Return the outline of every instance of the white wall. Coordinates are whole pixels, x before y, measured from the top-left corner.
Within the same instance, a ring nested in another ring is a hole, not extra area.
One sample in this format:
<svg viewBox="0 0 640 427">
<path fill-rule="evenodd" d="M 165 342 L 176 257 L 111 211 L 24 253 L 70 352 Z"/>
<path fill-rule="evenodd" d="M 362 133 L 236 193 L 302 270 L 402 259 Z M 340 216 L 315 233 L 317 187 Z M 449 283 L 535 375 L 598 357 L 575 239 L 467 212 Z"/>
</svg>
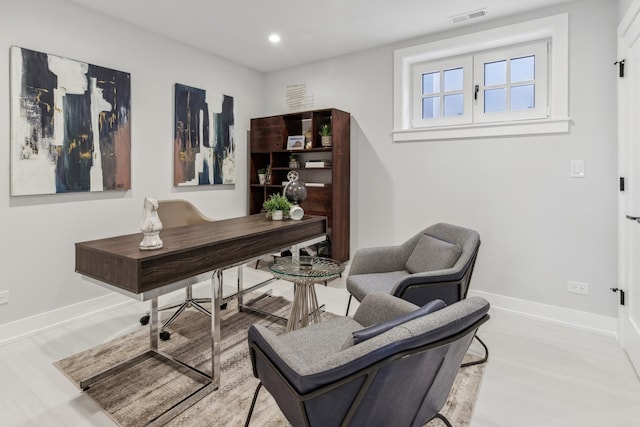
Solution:
<svg viewBox="0 0 640 427">
<path fill-rule="evenodd" d="M 103 288 L 84 281 L 74 271 L 74 242 L 138 232 L 144 197 L 148 195 L 159 198 L 185 198 L 191 200 L 208 216 L 218 218 L 244 215 L 246 202 L 246 135 L 251 117 L 258 116 L 262 108 L 264 78 L 262 74 L 162 37 L 114 20 L 61 0 L 3 0 L 0 9 L 0 73 L 0 129 L 4 147 L 0 152 L 0 262 L 0 291 L 10 290 L 10 303 L 0 306 L 0 325 L 19 319 L 108 294 Z M 9 155 L 10 127 L 9 96 L 9 49 L 12 45 L 53 54 L 131 73 L 132 111 L 132 190 L 127 192 L 91 193 L 20 197 L 11 197 L 9 191 Z M 179 190 L 173 187 L 172 152 L 173 117 L 173 90 L 176 82 L 204 89 L 213 94 L 223 93 L 234 97 L 237 176 L 237 184 L 216 188 Z"/>
<path fill-rule="evenodd" d="M 336 107 L 352 113 L 352 235 L 351 250 L 372 245 L 400 243 L 424 227 L 439 221 L 455 223 L 478 230 L 483 240 L 472 283 L 475 290 L 607 316 L 615 316 L 617 298 L 608 288 L 616 285 L 616 69 L 612 65 L 615 60 L 618 3 L 605 0 L 582 0 L 564 5 L 497 21 L 486 21 L 471 27 L 457 27 L 453 31 L 315 63 L 267 75 L 266 100 L 269 114 L 286 113 L 285 90 L 288 84 L 306 83 L 315 100 L 315 108 Z M 550 15 L 568 11 L 570 24 L 570 114 L 572 121 L 570 134 L 401 143 L 391 143 L 392 115 L 392 65 L 394 49 Z M 587 282 L 591 288 L 588 297 L 567 293 L 568 280 Z M 571 159 L 585 159 L 585 179 L 569 178 Z"/>
<path fill-rule="evenodd" d="M 634 1 L 635 0 L 618 0 L 618 18 L 621 19 Z"/>
</svg>

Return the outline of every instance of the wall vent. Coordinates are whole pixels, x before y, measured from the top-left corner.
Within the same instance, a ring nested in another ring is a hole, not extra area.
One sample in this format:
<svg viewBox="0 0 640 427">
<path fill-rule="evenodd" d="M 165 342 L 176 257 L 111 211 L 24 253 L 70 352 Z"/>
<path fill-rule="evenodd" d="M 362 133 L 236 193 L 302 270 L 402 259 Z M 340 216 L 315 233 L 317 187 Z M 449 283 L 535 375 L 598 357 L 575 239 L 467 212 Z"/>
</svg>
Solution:
<svg viewBox="0 0 640 427">
<path fill-rule="evenodd" d="M 448 18 L 451 23 L 455 24 L 457 23 L 469 21 L 469 20 L 485 16 L 487 12 L 486 13 L 486 9 L 482 9 L 474 11 L 468 12 L 462 14 L 451 16 Z"/>
</svg>

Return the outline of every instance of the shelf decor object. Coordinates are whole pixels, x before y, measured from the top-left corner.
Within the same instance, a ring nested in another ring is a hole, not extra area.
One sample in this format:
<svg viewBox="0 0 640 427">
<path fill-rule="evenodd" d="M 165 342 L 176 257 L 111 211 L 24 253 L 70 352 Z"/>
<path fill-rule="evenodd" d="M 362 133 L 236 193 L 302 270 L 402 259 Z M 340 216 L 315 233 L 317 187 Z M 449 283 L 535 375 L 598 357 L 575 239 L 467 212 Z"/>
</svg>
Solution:
<svg viewBox="0 0 640 427">
<path fill-rule="evenodd" d="M 197 186 L 227 184 L 232 184 L 236 182 L 235 161 L 235 146 L 233 142 L 234 116 L 234 101 L 233 97 L 226 95 L 211 96 L 204 90 L 176 83 L 175 88 L 174 156 L 174 186 Z"/>
<path fill-rule="evenodd" d="M 328 123 L 324 123 L 320 128 L 321 144 L 324 147 L 331 147 L 332 145 L 332 138 L 331 127 Z"/>
<path fill-rule="evenodd" d="M 290 180 L 287 175 L 292 171 L 298 172 L 298 181 L 304 184 L 307 194 L 305 199 L 298 204 L 306 215 L 327 217 L 329 229 L 328 237 L 331 249 L 330 257 L 340 262 L 348 261 L 350 254 L 350 113 L 333 108 L 328 108 L 251 119 L 248 152 L 248 175 L 247 214 L 256 214 L 262 211 L 264 202 L 273 192 L 282 192 Z M 295 151 L 297 164 L 291 160 L 291 136 L 297 142 L 302 134 L 304 147 Z M 330 131 L 332 142 L 330 146 L 323 146 L 320 137 L 307 138 L 308 130 L 313 135 L 320 135 L 324 132 Z M 265 185 L 260 185 L 257 176 L 257 169 L 268 168 L 270 177 Z"/>
<path fill-rule="evenodd" d="M 297 135 L 293 136 L 289 136 L 287 140 L 287 149 L 290 150 L 300 150 L 305 148 L 304 145 L 304 136 L 302 135 Z"/>
<path fill-rule="evenodd" d="M 11 173 L 11 196 L 81 192 L 126 191 L 131 189 L 131 103 L 130 74 L 49 54 L 12 46 L 10 50 L 11 62 Z"/>
<path fill-rule="evenodd" d="M 304 210 L 300 205 L 306 198 L 307 194 L 307 190 L 304 183 L 299 181 L 299 174 L 295 171 L 290 171 L 287 175 L 288 182 L 283 189 L 283 194 L 292 204 L 289 214 L 290 218 L 294 220 L 299 220 L 303 218 L 304 214 Z"/>
</svg>

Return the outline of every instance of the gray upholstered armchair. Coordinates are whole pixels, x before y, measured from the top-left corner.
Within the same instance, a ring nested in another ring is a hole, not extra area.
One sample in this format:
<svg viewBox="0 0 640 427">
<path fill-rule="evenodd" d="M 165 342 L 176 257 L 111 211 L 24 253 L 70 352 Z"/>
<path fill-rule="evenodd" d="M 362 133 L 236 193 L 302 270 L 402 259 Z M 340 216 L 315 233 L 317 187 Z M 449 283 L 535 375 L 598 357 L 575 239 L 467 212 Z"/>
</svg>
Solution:
<svg viewBox="0 0 640 427">
<path fill-rule="evenodd" d="M 349 304 L 352 296 L 361 301 L 370 292 L 385 292 L 420 305 L 437 298 L 442 299 L 445 303 L 450 304 L 465 298 L 480 244 L 479 234 L 475 231 L 451 224 L 439 223 L 426 228 L 401 245 L 358 249 L 353 257 L 346 283 L 350 294 Z"/>
<path fill-rule="evenodd" d="M 350 294 L 347 310 L 348 315 L 352 296 L 361 302 L 366 295 L 374 292 L 384 292 L 406 300 L 420 306 L 435 299 L 440 299 L 449 305 L 466 298 L 472 274 L 480 245 L 480 236 L 476 231 L 455 225 L 443 223 L 438 223 L 423 230 L 401 245 L 358 249 L 353 257 L 346 283 L 346 287 Z M 468 363 L 464 366 L 485 362 L 488 356 L 488 350 L 485 344 L 478 338 L 479 343 L 484 347 L 486 354 L 482 360 Z"/>
<path fill-rule="evenodd" d="M 256 389 L 247 420 L 249 424 L 258 393 L 263 385 L 271 394 L 290 423 L 295 426 L 387 426 L 391 425 L 420 426 L 434 418 L 440 418 L 449 426 L 449 422 L 439 412 L 444 406 L 463 358 L 478 327 L 488 319 L 489 304 L 483 298 L 473 297 L 446 307 L 442 301 L 434 301 L 422 307 L 383 293 L 372 293 L 362 301 L 353 318 L 341 316 L 279 336 L 262 325 L 254 325 L 249 329 L 248 338 L 254 375 L 261 380 Z"/>
</svg>

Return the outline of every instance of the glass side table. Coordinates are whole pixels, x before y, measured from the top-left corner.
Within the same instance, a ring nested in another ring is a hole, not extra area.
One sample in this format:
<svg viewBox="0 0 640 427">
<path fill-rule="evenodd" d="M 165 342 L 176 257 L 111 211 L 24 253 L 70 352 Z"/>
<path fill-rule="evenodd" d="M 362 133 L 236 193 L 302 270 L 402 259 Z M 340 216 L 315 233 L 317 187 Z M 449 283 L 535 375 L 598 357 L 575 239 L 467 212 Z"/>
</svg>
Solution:
<svg viewBox="0 0 640 427">
<path fill-rule="evenodd" d="M 281 257 L 268 264 L 272 274 L 277 278 L 294 282 L 294 296 L 286 330 L 288 332 L 307 325 L 320 322 L 320 313 L 314 284 L 334 278 L 343 272 L 344 266 L 334 260 L 320 257 L 302 256 L 298 257 Z"/>
</svg>

